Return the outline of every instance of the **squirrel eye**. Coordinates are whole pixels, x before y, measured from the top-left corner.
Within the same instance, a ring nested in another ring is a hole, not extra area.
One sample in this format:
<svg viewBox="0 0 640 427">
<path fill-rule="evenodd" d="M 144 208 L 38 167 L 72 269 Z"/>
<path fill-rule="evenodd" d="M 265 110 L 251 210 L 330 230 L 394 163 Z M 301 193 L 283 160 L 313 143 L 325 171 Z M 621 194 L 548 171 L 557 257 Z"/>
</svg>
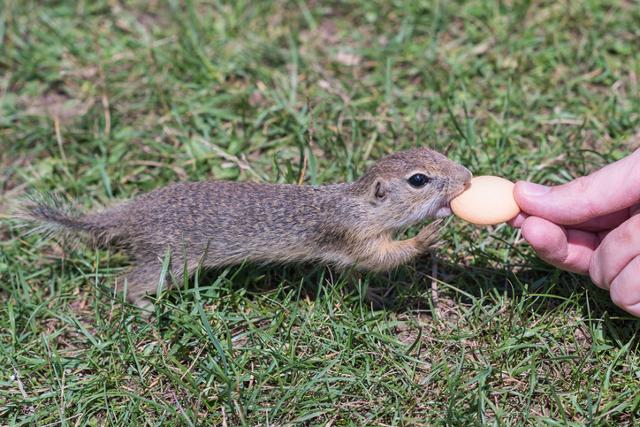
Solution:
<svg viewBox="0 0 640 427">
<path fill-rule="evenodd" d="M 431 181 L 431 178 L 423 174 L 417 173 L 419 174 L 415 174 L 408 178 L 408 181 L 410 185 L 417 188 L 421 187 L 425 185 Z"/>
</svg>

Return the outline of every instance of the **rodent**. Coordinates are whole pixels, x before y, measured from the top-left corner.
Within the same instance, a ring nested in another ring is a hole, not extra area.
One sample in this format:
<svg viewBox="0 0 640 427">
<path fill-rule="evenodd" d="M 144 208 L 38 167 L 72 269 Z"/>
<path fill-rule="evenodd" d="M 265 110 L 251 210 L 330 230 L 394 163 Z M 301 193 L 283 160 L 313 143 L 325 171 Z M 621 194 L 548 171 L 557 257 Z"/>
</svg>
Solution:
<svg viewBox="0 0 640 427">
<path fill-rule="evenodd" d="M 394 241 L 394 232 L 428 218 L 450 215 L 449 201 L 464 190 L 472 175 L 468 169 L 437 152 L 426 148 L 417 148 L 388 155 L 374 164 L 355 182 L 318 186 L 243 182 L 207 181 L 175 184 L 152 191 L 96 213 L 79 214 L 64 206 L 36 199 L 23 203 L 21 218 L 40 223 L 39 228 L 49 232 L 78 232 L 90 235 L 96 246 L 115 245 L 123 248 L 133 262 L 133 267 L 119 279 L 126 279 L 127 300 L 140 307 L 151 306 L 147 296 L 156 293 L 164 256 L 170 251 L 170 272 L 176 277 L 183 277 L 185 266 L 189 276 L 199 267 L 218 267 L 246 262 L 277 263 L 314 261 L 341 267 L 354 266 L 361 269 L 378 271 L 387 270 L 409 261 L 425 251 L 437 240 L 437 228 L 432 224 L 422 229 L 414 238 Z"/>
</svg>

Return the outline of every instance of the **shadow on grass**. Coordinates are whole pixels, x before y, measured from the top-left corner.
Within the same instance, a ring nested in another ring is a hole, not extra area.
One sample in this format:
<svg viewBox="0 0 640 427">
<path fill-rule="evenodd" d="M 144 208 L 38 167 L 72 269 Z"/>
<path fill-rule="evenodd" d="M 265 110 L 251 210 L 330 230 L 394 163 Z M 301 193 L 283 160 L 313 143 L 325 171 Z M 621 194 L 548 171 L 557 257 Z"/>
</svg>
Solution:
<svg viewBox="0 0 640 427">
<path fill-rule="evenodd" d="M 267 295 L 274 303 L 305 299 L 316 301 L 331 292 L 339 292 L 345 304 L 354 304 L 354 310 L 363 304 L 374 310 L 386 310 L 397 314 L 417 312 L 424 316 L 441 316 L 437 311 L 440 304 L 471 306 L 475 304 L 491 304 L 490 293 L 522 305 L 519 309 L 520 315 L 539 317 L 549 313 L 578 308 L 584 321 L 602 322 L 603 338 L 616 348 L 631 343 L 630 348 L 637 348 L 640 322 L 612 304 L 606 291 L 596 288 L 587 278 L 563 272 L 534 259 L 530 265 L 497 266 L 489 260 L 469 266 L 437 259 L 437 269 L 433 269 L 433 259 L 426 258 L 412 267 L 406 266 L 391 272 L 378 274 L 353 271 L 340 272 L 330 268 L 305 264 L 281 266 L 263 266 L 247 265 L 203 271 L 198 280 L 198 292 L 204 304 L 216 304 L 220 294 L 226 292 L 219 287 L 241 292 L 242 297 L 251 298 Z M 173 305 L 179 303 L 178 299 L 194 298 L 188 294 L 195 292 L 195 281 L 193 277 L 186 283 L 174 284 L 174 289 L 163 296 Z M 176 286 L 187 293 L 174 291 Z"/>
<path fill-rule="evenodd" d="M 629 348 L 634 349 L 640 345 L 640 320 L 625 312 L 611 302 L 608 292 L 595 286 L 588 277 L 562 271 L 553 267 L 534 257 L 527 265 L 506 266 L 497 268 L 487 261 L 468 266 L 451 263 L 440 263 L 438 272 L 447 282 L 459 284 L 456 289 L 457 302 L 470 305 L 492 292 L 500 294 L 509 299 L 521 301 L 526 305 L 526 312 L 538 315 L 579 307 L 581 318 L 588 322 L 602 322 L 603 339 L 616 347 L 620 347 L 629 344 Z M 397 310 L 418 309 L 432 303 L 428 298 L 411 298 L 392 308 Z M 432 272 L 423 265 L 415 273 L 433 281 Z"/>
</svg>

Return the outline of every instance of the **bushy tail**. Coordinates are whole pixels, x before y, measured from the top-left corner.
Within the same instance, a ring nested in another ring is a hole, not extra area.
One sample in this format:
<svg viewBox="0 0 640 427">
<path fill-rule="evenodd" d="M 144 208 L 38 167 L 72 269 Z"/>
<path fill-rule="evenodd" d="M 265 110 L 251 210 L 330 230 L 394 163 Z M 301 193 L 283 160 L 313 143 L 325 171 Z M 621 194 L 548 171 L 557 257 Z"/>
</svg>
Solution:
<svg viewBox="0 0 640 427">
<path fill-rule="evenodd" d="M 75 208 L 73 204 L 58 195 L 51 195 L 35 194 L 27 197 L 19 203 L 15 212 L 14 216 L 22 226 L 29 229 L 27 234 L 39 234 L 50 236 L 72 237 L 77 238 L 79 233 L 87 233 L 93 237 L 98 238 L 101 231 L 91 219 Z"/>
</svg>

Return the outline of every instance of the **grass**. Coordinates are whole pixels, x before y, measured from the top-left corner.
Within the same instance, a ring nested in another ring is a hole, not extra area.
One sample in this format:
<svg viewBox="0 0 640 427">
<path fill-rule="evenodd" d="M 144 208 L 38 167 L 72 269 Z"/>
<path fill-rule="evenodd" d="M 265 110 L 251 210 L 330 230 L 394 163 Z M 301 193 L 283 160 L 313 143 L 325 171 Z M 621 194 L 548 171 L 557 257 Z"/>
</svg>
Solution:
<svg viewBox="0 0 640 427">
<path fill-rule="evenodd" d="M 309 266 L 262 268 L 246 265 L 209 273 L 160 297 L 156 319 L 148 323 L 110 291 L 114 276 L 127 267 L 120 255 L 23 235 L 9 220 L 8 206 L 28 191 L 64 192 L 89 210 L 175 181 L 213 178 L 281 182 L 327 183 L 353 179 L 380 155 L 404 148 L 429 145 L 480 173 L 554 184 L 564 182 L 623 156 L 639 145 L 640 8 L 629 1 L 351 1 L 346 2 L 284 1 L 30 1 L 0 0 L 0 12 L 0 367 L 0 425 L 23 425 L 632 425 L 640 416 L 639 322 L 612 306 L 607 294 L 580 277 L 558 271 L 537 260 L 515 230 L 505 227 L 475 229 L 451 218 L 435 255 L 385 275 L 364 275 L 355 281 L 335 271 Z M 364 296 L 368 287 L 386 287 L 388 305 L 374 309 Z"/>
</svg>

